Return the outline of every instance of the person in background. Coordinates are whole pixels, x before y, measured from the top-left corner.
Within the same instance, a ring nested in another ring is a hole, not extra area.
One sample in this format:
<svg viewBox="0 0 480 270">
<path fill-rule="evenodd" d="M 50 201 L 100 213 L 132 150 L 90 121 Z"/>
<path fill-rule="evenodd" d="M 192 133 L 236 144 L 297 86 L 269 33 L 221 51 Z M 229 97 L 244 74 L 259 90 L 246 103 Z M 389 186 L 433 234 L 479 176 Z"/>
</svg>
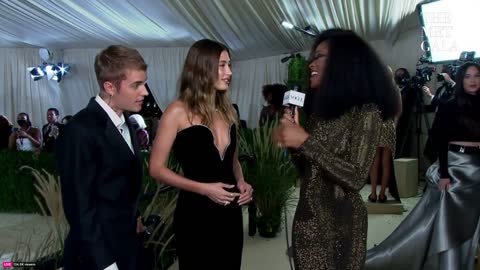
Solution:
<svg viewBox="0 0 480 270">
<path fill-rule="evenodd" d="M 49 108 L 47 111 L 47 121 L 48 123 L 42 127 L 43 141 L 43 143 L 42 150 L 46 152 L 53 152 L 55 146 L 55 142 L 60 132 L 61 127 L 62 129 L 62 123 L 61 125 L 58 121 L 59 112 L 58 109 L 54 108 Z"/>
<path fill-rule="evenodd" d="M 286 85 L 280 84 L 271 84 L 269 85 L 264 85 L 263 88 L 262 93 L 265 100 L 265 104 L 261 111 L 259 121 L 259 126 L 262 126 L 281 117 L 283 110 L 283 98 L 286 91 L 288 90 Z"/>
<path fill-rule="evenodd" d="M 39 150 L 42 144 L 42 136 L 41 131 L 37 128 L 33 127 L 28 114 L 23 112 L 18 114 L 17 119 L 17 124 L 20 126 L 10 135 L 9 142 L 9 149 L 16 149 L 19 151 L 35 151 Z"/>
<path fill-rule="evenodd" d="M 451 70 L 446 66 L 444 66 L 441 73 L 438 73 L 437 78 L 438 82 L 443 81 L 442 85 L 435 91 L 434 95 L 429 88 L 425 86 L 422 89 L 426 95 L 430 98 L 431 102 L 432 111 L 437 111 L 437 107 L 439 109 L 449 101 L 453 96 L 454 90 L 456 83 L 452 78 Z"/>
<path fill-rule="evenodd" d="M 409 150 L 409 145 L 415 141 L 414 131 L 411 127 L 415 127 L 415 112 L 417 106 L 420 101 L 418 99 L 420 95 L 418 94 L 416 89 L 412 86 L 410 74 L 406 68 L 400 67 L 394 73 L 394 80 L 397 85 L 401 95 L 401 105 L 402 103 L 401 115 L 397 121 L 396 130 L 396 135 L 395 158 L 409 157 L 413 154 L 410 148 Z"/>
<path fill-rule="evenodd" d="M 431 135 L 439 157 L 438 161 L 431 165 L 427 171 L 426 176 L 427 188 L 425 193 L 415 207 L 389 237 L 368 251 L 365 270 L 381 270 L 385 269 L 394 270 L 474 270 L 480 231 L 480 83 L 480 65 L 470 62 L 461 66 L 457 72 L 454 98 L 447 102 L 436 114 L 432 128 Z"/>
<path fill-rule="evenodd" d="M 6 116 L 2 115 L 0 115 L 0 150 L 7 149 L 8 147 L 9 142 L 9 138 L 13 131 L 13 125 Z"/>
<path fill-rule="evenodd" d="M 143 169 L 143 161 L 134 131 L 126 117 L 126 112 L 140 112 L 144 98 L 148 95 L 145 85 L 147 78 L 147 66 L 142 56 L 135 49 L 119 45 L 111 45 L 100 52 L 95 58 L 94 67 L 97 80 L 100 89 L 99 94 L 91 99 L 87 106 L 75 115 L 60 134 L 56 142 L 55 157 L 60 178 L 62 199 L 65 215 L 70 227 L 69 235 L 65 238 L 63 261 L 65 270 L 81 270 L 85 269 L 100 270 L 133 270 L 142 269 L 138 256 L 140 245 L 138 234 L 141 228 L 139 220 L 138 204 L 142 185 Z"/>
<path fill-rule="evenodd" d="M 362 270 L 365 261 L 367 225 L 367 209 L 359 192 L 366 183 L 367 177 L 375 156 L 376 149 L 383 142 L 392 142 L 391 137 L 395 136 L 392 129 L 383 129 L 383 122 L 394 118 L 399 109 L 398 95 L 386 67 L 368 44 L 352 31 L 340 29 L 330 29 L 318 34 L 311 51 L 309 64 L 310 74 L 310 90 L 305 97 L 307 118 L 305 128 L 299 124 L 297 108 L 293 117 L 289 108 L 284 114 L 280 125 L 276 128 L 273 138 L 278 147 L 289 149 L 301 176 L 300 194 L 293 226 L 293 254 L 295 269 L 300 270 L 321 269 L 330 270 Z"/>
<path fill-rule="evenodd" d="M 234 103 L 232 104 L 237 114 L 237 117 L 240 124 L 239 126 L 241 129 L 245 129 L 247 128 L 247 124 L 246 121 L 241 119 L 240 116 L 239 108 L 237 104 Z"/>
<path fill-rule="evenodd" d="M 177 100 L 169 105 L 161 118 L 150 158 L 150 175 L 158 181 L 180 189 L 174 216 L 173 228 L 175 233 L 176 249 L 180 270 L 210 269 L 215 270 L 241 270 L 243 243 L 243 230 L 242 205 L 247 204 L 252 200 L 252 187 L 245 181 L 238 157 L 237 131 L 238 127 L 238 118 L 228 96 L 228 91 L 232 76 L 229 50 L 226 46 L 215 41 L 204 39 L 194 43 L 189 50 L 180 77 L 180 94 Z M 168 158 L 172 149 L 184 173 L 178 175 L 167 167 Z"/>
<path fill-rule="evenodd" d="M 149 135 L 147 129 L 146 131 L 147 126 L 143 118 L 140 114 L 132 114 L 129 118 L 130 123 L 131 123 L 133 128 L 138 139 L 139 145 L 142 150 L 148 150 L 149 148 Z"/>
<path fill-rule="evenodd" d="M 440 111 L 443 106 L 451 99 L 453 98 L 455 85 L 456 85 L 455 81 L 451 77 L 452 71 L 447 64 L 446 66 L 443 67 L 442 72 L 437 75 L 437 81 L 443 81 L 442 85 L 436 90 L 434 95 L 429 88 L 425 86 L 422 89 L 424 92 L 431 100 L 429 108 L 429 111 L 432 112 Z M 428 131 L 429 135 L 424 148 L 424 155 L 432 164 L 436 161 L 438 157 L 438 153 L 433 143 L 432 138 L 431 129 Z"/>
<path fill-rule="evenodd" d="M 395 136 L 382 137 L 392 141 L 382 141 L 376 151 L 375 158 L 369 174 L 371 187 L 371 193 L 368 197 L 368 200 L 373 203 L 377 201 L 384 204 L 387 200 L 386 191 L 388 187 L 390 193 L 396 201 L 400 201 L 394 170 L 393 160 L 395 155 L 395 150 L 394 146 L 396 145 Z M 393 119 L 388 119 L 383 122 L 383 130 L 389 130 L 388 133 L 395 134 L 396 125 L 401 115 L 402 103 L 400 92 L 397 90 L 398 111 Z M 393 78 L 393 72 L 390 66 L 387 67 L 392 79 L 392 83 L 394 83 Z M 381 187 L 379 194 L 377 198 L 377 186 L 379 178 Z"/>
</svg>

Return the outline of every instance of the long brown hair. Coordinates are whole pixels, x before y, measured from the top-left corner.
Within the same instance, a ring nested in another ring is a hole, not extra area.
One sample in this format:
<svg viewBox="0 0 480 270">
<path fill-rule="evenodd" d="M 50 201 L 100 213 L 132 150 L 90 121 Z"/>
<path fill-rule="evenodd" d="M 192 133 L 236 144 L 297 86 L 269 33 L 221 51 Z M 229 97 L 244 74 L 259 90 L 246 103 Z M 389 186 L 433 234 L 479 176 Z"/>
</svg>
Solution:
<svg viewBox="0 0 480 270">
<path fill-rule="evenodd" d="M 213 116 L 216 110 L 220 113 L 221 117 L 228 123 L 237 122 L 237 117 L 226 91 L 217 91 L 214 86 L 218 78 L 219 59 L 222 52 L 225 51 L 230 54 L 228 48 L 224 45 L 215 41 L 204 39 L 196 42 L 192 45 L 188 52 L 180 78 L 180 91 L 179 100 L 185 104 L 190 113 L 189 118 L 190 122 L 194 121 L 192 116 L 196 115 L 200 117 L 203 124 L 210 126 L 213 121 Z"/>
<path fill-rule="evenodd" d="M 464 78 L 467 72 L 468 68 L 475 67 L 480 73 L 480 65 L 474 62 L 467 62 L 460 67 L 457 72 L 456 77 L 455 94 L 456 104 L 458 107 L 460 112 L 459 123 L 477 137 L 480 136 L 480 110 L 478 106 L 480 99 L 480 93 L 478 90 L 476 96 L 470 95 L 465 92 L 464 83 Z"/>
</svg>

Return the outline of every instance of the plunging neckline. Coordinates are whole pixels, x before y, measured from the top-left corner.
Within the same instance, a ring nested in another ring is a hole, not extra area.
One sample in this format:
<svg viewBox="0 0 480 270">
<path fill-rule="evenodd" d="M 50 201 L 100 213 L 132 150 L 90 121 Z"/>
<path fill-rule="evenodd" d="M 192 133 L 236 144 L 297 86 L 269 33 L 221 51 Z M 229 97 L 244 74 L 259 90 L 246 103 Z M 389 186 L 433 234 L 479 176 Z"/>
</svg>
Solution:
<svg viewBox="0 0 480 270">
<path fill-rule="evenodd" d="M 178 133 L 194 127 L 204 127 L 208 129 L 209 130 L 213 140 L 213 144 L 216 149 L 219 156 L 222 162 L 224 160 L 226 152 L 228 149 L 231 143 L 231 129 L 234 124 L 235 123 L 231 123 L 228 130 L 228 142 L 223 151 L 220 151 L 220 150 L 216 142 L 217 141 L 215 135 L 215 134 L 211 128 L 206 125 L 200 124 L 194 124 L 185 128 L 184 128 L 177 132 Z"/>
</svg>

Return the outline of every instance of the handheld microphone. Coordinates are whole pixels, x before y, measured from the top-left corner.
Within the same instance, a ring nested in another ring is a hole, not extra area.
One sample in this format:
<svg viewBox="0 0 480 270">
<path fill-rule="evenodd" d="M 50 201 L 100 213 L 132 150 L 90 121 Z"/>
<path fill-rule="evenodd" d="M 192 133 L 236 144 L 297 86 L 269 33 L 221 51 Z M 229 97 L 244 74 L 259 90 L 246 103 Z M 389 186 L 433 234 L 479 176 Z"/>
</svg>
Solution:
<svg viewBox="0 0 480 270">
<path fill-rule="evenodd" d="M 304 105 L 305 98 L 305 94 L 301 92 L 298 91 L 299 86 L 294 86 L 294 89 L 289 91 L 285 92 L 283 102 L 283 106 L 288 106 L 291 110 L 292 118 L 294 115 L 295 107 L 303 107 Z"/>
</svg>

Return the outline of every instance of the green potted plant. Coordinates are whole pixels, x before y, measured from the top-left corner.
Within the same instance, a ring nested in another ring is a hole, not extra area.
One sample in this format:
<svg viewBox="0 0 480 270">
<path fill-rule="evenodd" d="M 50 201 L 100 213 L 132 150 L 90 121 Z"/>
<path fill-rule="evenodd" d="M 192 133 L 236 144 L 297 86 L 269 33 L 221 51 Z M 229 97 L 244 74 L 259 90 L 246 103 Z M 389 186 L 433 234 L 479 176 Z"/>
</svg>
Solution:
<svg viewBox="0 0 480 270">
<path fill-rule="evenodd" d="M 243 163 L 243 168 L 246 178 L 254 189 L 253 197 L 257 210 L 257 223 L 259 234 L 264 237 L 275 237 L 280 230 L 282 218 L 282 211 L 292 197 L 296 175 L 296 171 L 290 157 L 286 151 L 277 147 L 272 141 L 272 132 L 277 123 L 272 121 L 272 123 L 252 130 L 248 130 L 240 133 L 240 151 L 243 155 L 247 155 L 253 157 L 251 161 Z"/>
<path fill-rule="evenodd" d="M 161 218 L 161 222 L 153 228 L 148 239 L 145 239 L 144 244 L 145 252 L 147 252 L 148 256 L 153 256 L 152 260 L 153 262 L 152 267 L 159 270 L 168 269 L 174 262 L 176 255 L 176 251 L 173 242 L 174 237 L 173 222 L 174 213 L 178 196 L 178 189 L 164 185 L 159 183 L 148 175 L 148 163 L 149 155 L 145 153 L 144 158 L 145 159 L 144 168 L 146 174 L 144 177 L 144 181 L 146 181 L 144 194 L 153 187 L 155 188 L 155 192 L 152 198 L 146 201 L 149 204 L 141 207 L 142 216 L 147 217 L 151 215 L 159 215 Z M 183 174 L 180 165 L 175 159 L 173 153 L 168 158 L 167 167 L 176 173 Z"/>
<path fill-rule="evenodd" d="M 288 78 L 286 84 L 289 89 L 293 89 L 294 86 L 299 86 L 301 91 L 305 93 L 308 88 L 309 84 L 308 63 L 305 58 L 305 57 L 300 54 L 296 54 L 288 63 Z"/>
</svg>

